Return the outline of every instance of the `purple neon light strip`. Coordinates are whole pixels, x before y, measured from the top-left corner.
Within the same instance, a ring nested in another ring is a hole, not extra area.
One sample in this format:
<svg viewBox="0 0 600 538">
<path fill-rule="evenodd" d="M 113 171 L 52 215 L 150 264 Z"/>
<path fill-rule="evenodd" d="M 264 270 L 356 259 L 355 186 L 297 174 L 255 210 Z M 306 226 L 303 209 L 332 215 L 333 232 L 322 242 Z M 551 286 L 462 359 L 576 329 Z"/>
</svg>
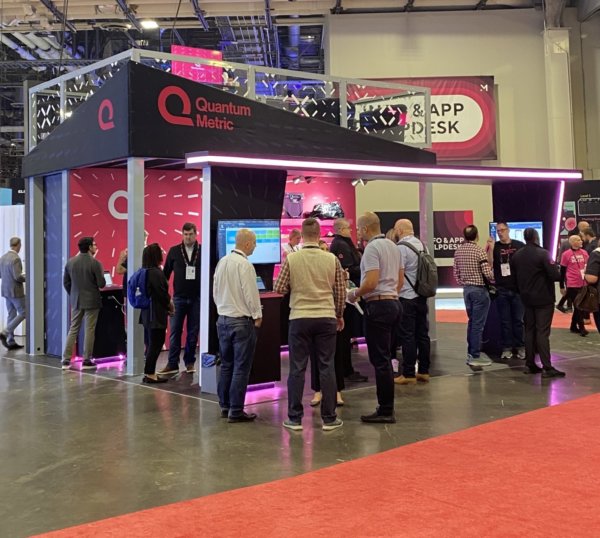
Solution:
<svg viewBox="0 0 600 538">
<path fill-rule="evenodd" d="M 559 185 L 559 190 L 556 204 L 555 209 L 555 215 L 554 228 L 553 232 L 551 256 L 553 257 L 557 255 L 562 212 L 564 200 L 565 182 L 561 181 Z"/>
<path fill-rule="evenodd" d="M 257 158 L 251 157 L 216 155 L 202 155 L 198 156 L 191 156 L 186 159 L 187 164 L 232 164 L 252 166 L 297 168 L 365 173 L 446 177 L 469 178 L 504 179 L 549 180 L 573 180 L 582 179 L 582 172 L 572 171 L 510 170 L 492 169 L 454 168 L 372 165 L 356 163 L 306 161 L 286 159 Z"/>
</svg>

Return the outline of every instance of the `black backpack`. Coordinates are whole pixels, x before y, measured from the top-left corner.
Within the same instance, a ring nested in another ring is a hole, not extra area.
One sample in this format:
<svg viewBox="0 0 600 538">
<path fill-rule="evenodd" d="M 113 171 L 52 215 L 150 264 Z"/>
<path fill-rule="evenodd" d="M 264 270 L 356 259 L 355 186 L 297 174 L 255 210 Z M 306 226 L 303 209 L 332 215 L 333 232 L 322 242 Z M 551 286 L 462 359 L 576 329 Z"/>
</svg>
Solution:
<svg viewBox="0 0 600 538">
<path fill-rule="evenodd" d="M 436 296 L 438 284 L 438 278 L 437 267 L 433 258 L 426 249 L 420 251 L 408 242 L 402 241 L 397 245 L 403 245 L 411 249 L 417 255 L 418 261 L 416 279 L 415 283 L 411 282 L 405 274 L 405 277 L 413 289 L 419 296 L 428 298 Z"/>
</svg>

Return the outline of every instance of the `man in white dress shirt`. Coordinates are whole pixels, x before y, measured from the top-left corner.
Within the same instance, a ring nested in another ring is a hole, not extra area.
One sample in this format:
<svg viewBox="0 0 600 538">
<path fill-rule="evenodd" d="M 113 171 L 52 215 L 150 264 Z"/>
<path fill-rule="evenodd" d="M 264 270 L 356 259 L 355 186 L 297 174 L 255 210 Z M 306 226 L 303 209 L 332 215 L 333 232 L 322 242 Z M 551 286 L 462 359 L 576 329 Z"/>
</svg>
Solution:
<svg viewBox="0 0 600 538">
<path fill-rule="evenodd" d="M 256 273 L 254 267 L 248 258 L 254 251 L 256 246 L 256 235 L 248 229 L 240 229 L 236 235 L 236 245 L 232 252 L 224 257 L 218 262 L 214 276 L 213 296 L 217 307 L 218 315 L 217 328 L 221 358 L 221 371 L 218 386 L 218 393 L 222 418 L 228 417 L 230 423 L 249 422 L 256 418 L 256 414 L 244 412 L 245 396 L 256 344 L 256 329 L 260 327 L 262 320 L 262 310 L 257 285 Z"/>
</svg>

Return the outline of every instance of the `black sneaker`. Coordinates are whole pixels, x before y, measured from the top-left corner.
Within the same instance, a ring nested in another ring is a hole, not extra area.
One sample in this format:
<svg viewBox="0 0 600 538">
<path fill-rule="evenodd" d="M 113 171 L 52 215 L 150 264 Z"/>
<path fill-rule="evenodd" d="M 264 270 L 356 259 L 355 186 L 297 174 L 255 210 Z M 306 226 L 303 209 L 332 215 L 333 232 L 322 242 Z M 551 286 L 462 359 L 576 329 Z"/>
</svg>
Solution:
<svg viewBox="0 0 600 538">
<path fill-rule="evenodd" d="M 63 370 L 67 370 L 70 369 L 71 365 L 71 360 L 69 359 L 65 359 L 61 361 L 61 367 Z"/>
<path fill-rule="evenodd" d="M 560 371 L 553 367 L 549 368 L 544 368 L 542 372 L 542 377 L 545 378 L 565 377 L 565 372 Z"/>
<path fill-rule="evenodd" d="M 257 415 L 253 413 L 248 413 L 244 412 L 240 415 L 231 417 L 231 415 L 228 419 L 228 422 L 231 423 L 250 422 L 254 421 L 257 417 Z"/>
<path fill-rule="evenodd" d="M 378 423 L 391 424 L 396 423 L 395 415 L 381 415 L 376 412 L 369 415 L 363 415 L 360 417 L 362 422 L 369 423 Z"/>
<path fill-rule="evenodd" d="M 367 382 L 368 380 L 368 376 L 366 376 L 359 373 L 361 372 L 356 371 L 346 377 L 347 380 L 353 382 Z"/>
<path fill-rule="evenodd" d="M 543 370 L 539 366 L 535 365 L 531 366 L 526 366 L 524 372 L 526 374 L 537 374 L 542 372 Z"/>
<path fill-rule="evenodd" d="M 220 416 L 222 418 L 228 418 L 229 410 L 227 409 L 221 409 Z"/>
<path fill-rule="evenodd" d="M 84 370 L 94 369 L 97 367 L 96 366 L 92 360 L 88 359 L 86 361 L 85 359 L 82 363 L 81 369 Z"/>
<path fill-rule="evenodd" d="M 7 337 L 7 335 L 3 333 L 0 332 L 0 341 L 4 347 L 8 348 Z"/>
<path fill-rule="evenodd" d="M 7 346 L 9 350 L 13 350 L 22 349 L 25 347 L 15 342 L 12 342 L 7 345 Z"/>
</svg>

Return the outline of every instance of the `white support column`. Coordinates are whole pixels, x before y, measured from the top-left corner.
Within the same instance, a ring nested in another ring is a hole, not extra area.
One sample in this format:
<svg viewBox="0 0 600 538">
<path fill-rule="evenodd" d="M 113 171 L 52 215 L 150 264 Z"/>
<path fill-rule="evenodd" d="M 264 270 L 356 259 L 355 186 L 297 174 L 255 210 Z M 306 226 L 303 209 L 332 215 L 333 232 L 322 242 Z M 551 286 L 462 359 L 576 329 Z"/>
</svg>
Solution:
<svg viewBox="0 0 600 538">
<path fill-rule="evenodd" d="M 127 228 L 128 262 L 128 277 L 141 267 L 142 253 L 144 246 L 144 160 L 139 158 L 129 158 L 127 164 L 128 214 Z M 143 331 L 142 326 L 138 323 L 139 313 L 127 302 L 127 366 L 126 371 L 127 375 L 136 375 L 143 373 L 144 361 L 144 354 Z"/>
<path fill-rule="evenodd" d="M 424 183 L 420 181 L 419 186 L 419 217 L 420 239 L 424 245 L 433 256 L 434 253 L 433 211 L 433 184 L 428 182 Z M 432 342 L 437 340 L 437 328 L 435 312 L 435 297 L 428 299 L 429 315 L 429 335 Z"/>
<path fill-rule="evenodd" d="M 552 28 L 544 31 L 546 96 L 548 125 L 548 137 L 550 161 L 550 166 L 557 168 L 575 168 L 574 138 L 570 65 L 569 29 L 561 28 Z"/>
<path fill-rule="evenodd" d="M 70 191 L 69 170 L 64 170 L 61 175 L 61 192 L 62 226 L 63 234 L 61 244 L 61 263 L 64 268 L 70 256 L 70 217 L 71 213 L 70 208 Z M 64 350 L 66 343 L 68 330 L 70 326 L 70 302 L 68 293 L 61 293 L 61 303 L 60 307 L 62 336 L 61 343 L 61 349 Z"/>
<path fill-rule="evenodd" d="M 34 356 L 45 353 L 44 332 L 44 310 L 43 306 L 45 302 L 44 281 L 44 215 L 43 192 L 43 177 L 29 177 L 26 181 L 26 263 L 27 285 L 27 323 L 26 352 Z"/>
<path fill-rule="evenodd" d="M 211 231 L 211 166 L 205 166 L 202 171 L 202 231 L 201 266 L 200 329 L 199 334 L 200 350 L 200 356 L 198 372 L 199 384 L 202 390 L 205 391 L 202 384 L 203 371 L 201 358 L 203 353 L 209 352 L 209 337 L 210 329 L 209 320 L 211 271 L 210 271 Z"/>
</svg>

